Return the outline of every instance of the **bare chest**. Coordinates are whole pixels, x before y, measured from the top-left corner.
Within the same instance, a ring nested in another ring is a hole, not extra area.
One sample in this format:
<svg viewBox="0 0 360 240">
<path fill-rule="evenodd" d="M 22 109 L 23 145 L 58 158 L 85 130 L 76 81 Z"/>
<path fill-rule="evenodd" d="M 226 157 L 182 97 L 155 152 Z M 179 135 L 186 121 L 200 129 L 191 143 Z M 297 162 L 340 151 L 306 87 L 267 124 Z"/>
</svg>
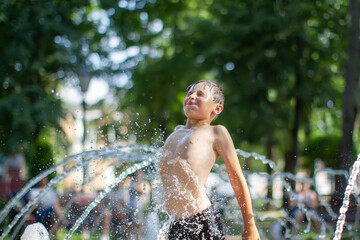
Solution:
<svg viewBox="0 0 360 240">
<path fill-rule="evenodd" d="M 208 131 L 196 130 L 192 130 L 182 129 L 184 130 L 179 130 L 172 135 L 168 145 L 168 146 L 172 156 L 176 158 L 177 156 L 190 162 L 194 161 L 199 158 L 204 159 L 208 159 L 209 157 L 213 157 L 214 153 L 213 146 L 213 142 L 214 142 L 212 134 Z"/>
</svg>

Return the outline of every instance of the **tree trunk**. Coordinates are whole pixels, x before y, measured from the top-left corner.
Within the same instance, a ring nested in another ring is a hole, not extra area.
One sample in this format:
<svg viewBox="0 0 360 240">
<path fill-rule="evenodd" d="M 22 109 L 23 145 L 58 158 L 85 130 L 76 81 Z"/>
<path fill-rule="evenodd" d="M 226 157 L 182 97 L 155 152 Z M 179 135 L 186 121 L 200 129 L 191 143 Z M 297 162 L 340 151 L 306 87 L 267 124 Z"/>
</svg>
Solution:
<svg viewBox="0 0 360 240">
<path fill-rule="evenodd" d="M 297 163 L 298 147 L 298 133 L 300 125 L 301 117 L 303 115 L 304 103 L 301 95 L 298 90 L 302 88 L 303 84 L 303 76 L 301 68 L 301 64 L 303 51 L 303 44 L 300 38 L 297 43 L 297 54 L 299 62 L 296 67 L 296 79 L 295 88 L 297 93 L 296 96 L 296 103 L 294 111 L 294 118 L 291 131 L 291 145 L 285 156 L 285 172 L 295 173 Z"/>
<path fill-rule="evenodd" d="M 294 120 L 292 125 L 291 134 L 291 145 L 289 150 L 285 154 L 285 167 L 284 171 L 294 174 L 297 166 L 298 150 L 298 133 L 300 125 L 301 118 L 303 114 L 304 110 L 304 102 L 301 95 L 298 90 L 302 88 L 304 80 L 302 70 L 303 48 L 304 48 L 302 40 L 300 37 L 297 41 L 297 51 L 298 63 L 296 66 L 295 74 L 296 76 L 295 90 L 296 94 L 296 103 L 294 111 Z M 283 203 L 286 208 L 288 204 L 288 197 L 285 189 L 284 188 Z M 290 184 L 295 189 L 295 182 L 286 179 Z"/>
<path fill-rule="evenodd" d="M 348 170 L 353 162 L 353 132 L 356 115 L 356 105 L 355 92 L 357 87 L 358 75 L 357 71 L 359 52 L 359 19 L 358 0 L 350 0 L 349 5 L 349 13 L 351 24 L 351 28 L 348 49 L 348 55 L 345 80 L 345 89 L 343 93 L 342 104 L 342 136 L 340 146 L 340 154 L 338 164 L 338 168 Z M 339 210 L 347 183 L 345 177 L 339 176 L 336 180 L 335 186 L 337 194 L 334 197 L 334 210 Z"/>
<path fill-rule="evenodd" d="M 273 180 L 272 175 L 273 171 L 269 165 L 267 167 L 267 172 L 269 176 L 268 180 L 267 191 L 267 198 L 272 200 L 273 198 Z M 269 140 L 269 142 L 266 147 L 267 155 L 268 159 L 272 160 L 275 158 L 273 157 L 274 153 L 273 145 Z M 275 208 L 274 207 L 272 204 L 268 203 L 267 202 L 266 208 L 267 210 L 271 210 Z"/>
</svg>

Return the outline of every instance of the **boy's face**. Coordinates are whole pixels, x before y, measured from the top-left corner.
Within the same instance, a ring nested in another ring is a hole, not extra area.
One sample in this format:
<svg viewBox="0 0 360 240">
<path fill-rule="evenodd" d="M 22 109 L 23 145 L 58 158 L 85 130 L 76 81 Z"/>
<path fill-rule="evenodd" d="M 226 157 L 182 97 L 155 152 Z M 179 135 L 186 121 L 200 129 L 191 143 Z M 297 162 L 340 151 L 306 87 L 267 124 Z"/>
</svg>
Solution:
<svg viewBox="0 0 360 240">
<path fill-rule="evenodd" d="M 200 120 L 204 120 L 209 119 L 211 120 L 222 111 L 222 105 L 214 102 L 210 86 L 203 83 L 198 83 L 191 87 L 188 92 L 183 102 L 183 109 L 184 113 L 189 119 Z"/>
</svg>

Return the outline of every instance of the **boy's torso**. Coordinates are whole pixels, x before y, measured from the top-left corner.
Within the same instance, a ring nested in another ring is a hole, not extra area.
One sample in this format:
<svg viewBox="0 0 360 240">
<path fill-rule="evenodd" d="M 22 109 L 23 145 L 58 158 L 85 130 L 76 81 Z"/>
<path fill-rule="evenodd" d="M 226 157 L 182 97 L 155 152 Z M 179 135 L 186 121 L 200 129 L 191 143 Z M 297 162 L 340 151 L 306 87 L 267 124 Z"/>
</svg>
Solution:
<svg viewBox="0 0 360 240">
<path fill-rule="evenodd" d="M 178 126 L 175 130 L 169 137 L 166 142 L 164 148 L 164 154 L 160 161 L 161 175 L 167 197 L 166 202 L 168 213 L 176 218 L 183 218 L 192 216 L 204 210 L 210 206 L 210 202 L 205 193 L 204 186 L 207 178 L 213 165 L 216 160 L 218 155 L 214 149 L 214 142 L 216 138 L 213 126 L 207 126 L 194 129 L 187 129 L 183 126 Z"/>
</svg>

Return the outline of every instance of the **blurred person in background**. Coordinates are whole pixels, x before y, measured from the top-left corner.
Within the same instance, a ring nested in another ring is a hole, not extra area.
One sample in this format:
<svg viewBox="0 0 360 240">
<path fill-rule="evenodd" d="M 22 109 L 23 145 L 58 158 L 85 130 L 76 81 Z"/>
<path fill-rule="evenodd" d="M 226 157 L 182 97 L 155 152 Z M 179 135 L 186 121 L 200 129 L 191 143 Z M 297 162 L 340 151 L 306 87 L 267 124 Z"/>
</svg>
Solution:
<svg viewBox="0 0 360 240">
<path fill-rule="evenodd" d="M 131 175 L 131 182 L 129 188 L 129 201 L 126 205 L 128 220 L 128 239 L 133 240 L 133 239 L 142 240 L 143 238 L 144 216 L 143 212 L 144 200 L 145 194 L 149 192 L 150 188 L 149 184 L 143 179 L 143 171 L 138 171 Z"/>
<path fill-rule="evenodd" d="M 105 209 L 103 225 L 103 234 L 100 240 L 110 240 L 109 234 L 112 227 L 116 227 L 115 234 L 124 233 L 126 234 L 127 216 L 125 207 L 129 200 L 129 180 L 128 178 L 121 182 L 110 192 L 105 200 L 105 204 L 104 205 Z"/>
<path fill-rule="evenodd" d="M 56 221 L 61 221 L 61 223 L 65 225 L 66 223 L 65 219 L 61 211 L 58 194 L 51 188 L 43 197 L 38 200 L 36 207 L 33 213 L 36 222 L 41 222 L 50 233 L 51 239 L 56 238 L 57 228 L 55 230 L 54 228 Z M 38 184 L 38 187 L 33 188 L 29 193 L 29 200 L 35 199 L 45 188 L 48 182 L 48 177 L 44 177 Z"/>
<path fill-rule="evenodd" d="M 320 218 L 317 212 L 317 209 L 319 205 L 318 195 L 311 187 L 311 183 L 307 181 L 301 181 L 297 186 L 297 191 L 295 199 L 290 200 L 289 205 L 289 212 L 291 217 L 293 217 L 300 226 L 308 220 L 306 217 L 305 211 L 298 204 L 302 204 L 306 211 L 310 219 L 312 225 L 315 229 L 317 233 L 320 233 Z M 297 233 L 299 229 L 296 229 Z"/>
</svg>

